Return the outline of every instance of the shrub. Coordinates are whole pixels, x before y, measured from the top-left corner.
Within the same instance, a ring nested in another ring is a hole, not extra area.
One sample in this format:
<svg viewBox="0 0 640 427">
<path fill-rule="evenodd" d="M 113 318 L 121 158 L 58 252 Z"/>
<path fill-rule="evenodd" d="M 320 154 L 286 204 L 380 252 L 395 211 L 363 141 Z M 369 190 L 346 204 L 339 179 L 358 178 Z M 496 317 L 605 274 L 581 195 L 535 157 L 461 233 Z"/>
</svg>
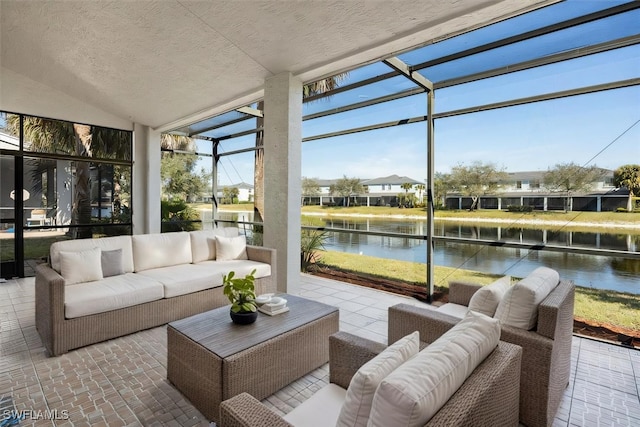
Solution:
<svg viewBox="0 0 640 427">
<path fill-rule="evenodd" d="M 525 205 L 511 205 L 507 206 L 507 211 L 510 212 L 532 212 L 533 210 L 533 206 Z"/>
</svg>

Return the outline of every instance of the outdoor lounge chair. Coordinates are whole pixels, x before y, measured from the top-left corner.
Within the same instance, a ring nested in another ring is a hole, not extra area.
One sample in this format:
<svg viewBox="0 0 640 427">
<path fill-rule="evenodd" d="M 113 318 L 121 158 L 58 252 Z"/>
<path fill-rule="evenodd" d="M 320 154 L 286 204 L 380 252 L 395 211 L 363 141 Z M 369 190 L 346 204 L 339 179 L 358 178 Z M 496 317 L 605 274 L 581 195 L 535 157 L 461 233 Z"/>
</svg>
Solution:
<svg viewBox="0 0 640 427">
<path fill-rule="evenodd" d="M 571 361 L 575 284 L 571 281 L 560 280 L 558 284 L 538 306 L 537 324 L 533 330 L 526 330 L 502 324 L 501 340 L 521 346 L 523 350 L 520 395 L 520 422 L 528 427 L 551 426 L 569 381 Z M 400 304 L 389 308 L 388 335 L 389 343 L 417 329 L 423 342 L 431 343 L 461 320 L 439 310 L 430 310 L 404 304 Z M 451 281 L 449 285 L 449 302 L 467 307 L 474 293 L 480 289 L 481 285 Z"/>
</svg>

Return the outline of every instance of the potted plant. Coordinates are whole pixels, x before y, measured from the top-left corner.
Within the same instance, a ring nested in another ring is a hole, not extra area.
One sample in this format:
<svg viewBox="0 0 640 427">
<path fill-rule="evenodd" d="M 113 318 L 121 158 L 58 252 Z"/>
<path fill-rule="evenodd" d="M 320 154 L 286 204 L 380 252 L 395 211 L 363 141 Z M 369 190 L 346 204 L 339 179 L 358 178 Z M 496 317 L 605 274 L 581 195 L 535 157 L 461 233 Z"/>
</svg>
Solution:
<svg viewBox="0 0 640 427">
<path fill-rule="evenodd" d="M 256 296 L 254 283 L 256 270 L 255 269 L 243 278 L 236 278 L 233 270 L 223 277 L 223 293 L 228 298 L 231 303 L 230 314 L 232 321 L 237 324 L 249 324 L 254 323 L 258 315 L 255 300 Z"/>
</svg>

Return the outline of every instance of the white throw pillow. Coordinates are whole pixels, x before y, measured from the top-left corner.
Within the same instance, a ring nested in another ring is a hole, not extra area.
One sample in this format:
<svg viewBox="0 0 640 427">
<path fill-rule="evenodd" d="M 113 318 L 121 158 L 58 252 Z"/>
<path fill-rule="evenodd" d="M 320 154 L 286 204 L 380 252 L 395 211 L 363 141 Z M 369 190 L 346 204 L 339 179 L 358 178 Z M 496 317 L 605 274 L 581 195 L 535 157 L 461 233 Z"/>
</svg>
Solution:
<svg viewBox="0 0 640 427">
<path fill-rule="evenodd" d="M 538 309 L 539 305 L 557 285 L 559 281 L 559 275 L 557 271 L 544 267 L 539 267 L 526 277 L 507 290 L 494 315 L 503 324 L 526 330 L 531 330 L 535 328 L 537 323 Z"/>
<path fill-rule="evenodd" d="M 243 235 L 235 237 L 231 237 L 217 236 L 215 240 L 216 248 L 216 260 L 247 260 L 248 258 L 246 251 L 246 237 Z"/>
<path fill-rule="evenodd" d="M 103 276 L 101 262 L 101 248 L 94 248 L 81 251 L 73 252 L 60 251 L 60 258 L 61 274 L 64 279 L 66 285 L 102 280 Z"/>
<path fill-rule="evenodd" d="M 415 331 L 392 344 L 360 368 L 353 377 L 347 390 L 345 401 L 341 409 L 337 423 L 337 427 L 357 426 L 366 427 L 368 420 L 375 391 L 382 380 L 402 364 L 418 353 L 419 349 L 419 332 Z"/>
<path fill-rule="evenodd" d="M 509 289 L 511 282 L 511 276 L 505 276 L 488 285 L 483 287 L 474 293 L 470 300 L 468 307 L 471 310 L 493 317 L 499 304 L 507 290 Z"/>
<path fill-rule="evenodd" d="M 383 379 L 375 393 L 368 425 L 373 427 L 402 426 L 423 426 L 433 417 L 459 388 L 474 370 L 497 346 L 500 336 L 500 325 L 497 320 L 476 312 L 469 311 L 464 319 L 434 342 Z"/>
</svg>

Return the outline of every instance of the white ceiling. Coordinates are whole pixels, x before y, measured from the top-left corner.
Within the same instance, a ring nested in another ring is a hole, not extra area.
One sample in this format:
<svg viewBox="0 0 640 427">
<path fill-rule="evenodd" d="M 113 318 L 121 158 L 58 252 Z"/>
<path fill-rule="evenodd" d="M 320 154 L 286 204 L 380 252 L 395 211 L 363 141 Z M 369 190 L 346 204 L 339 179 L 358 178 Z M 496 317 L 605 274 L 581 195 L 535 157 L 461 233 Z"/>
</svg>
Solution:
<svg viewBox="0 0 640 427">
<path fill-rule="evenodd" d="M 1 84 L 9 81 L 9 75 L 16 75 L 117 117 L 162 130 L 189 123 L 261 98 L 264 79 L 287 70 L 308 82 L 354 67 L 465 29 L 477 26 L 549 1 L 541 0 L 393 0 L 344 1 L 324 0 L 289 1 L 229 0 L 197 1 L 187 0 L 129 1 L 27 1 L 1 0 L 0 4 Z"/>
</svg>

